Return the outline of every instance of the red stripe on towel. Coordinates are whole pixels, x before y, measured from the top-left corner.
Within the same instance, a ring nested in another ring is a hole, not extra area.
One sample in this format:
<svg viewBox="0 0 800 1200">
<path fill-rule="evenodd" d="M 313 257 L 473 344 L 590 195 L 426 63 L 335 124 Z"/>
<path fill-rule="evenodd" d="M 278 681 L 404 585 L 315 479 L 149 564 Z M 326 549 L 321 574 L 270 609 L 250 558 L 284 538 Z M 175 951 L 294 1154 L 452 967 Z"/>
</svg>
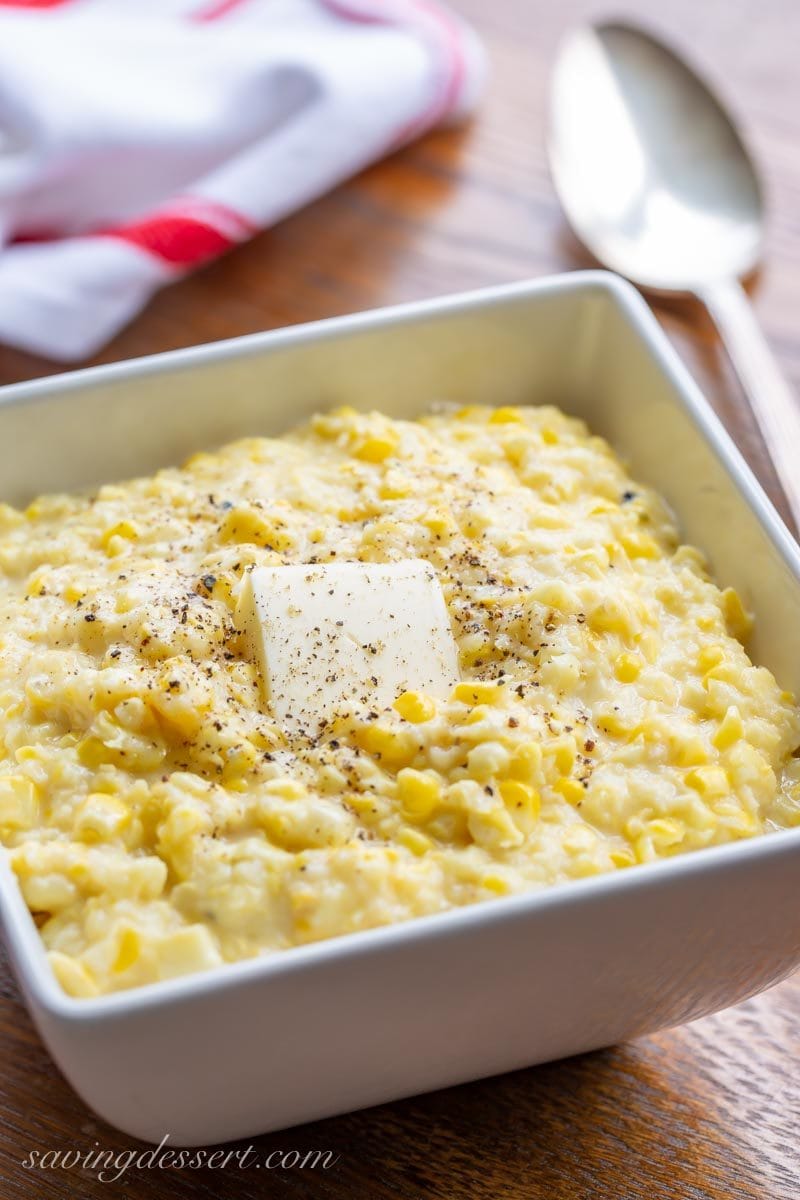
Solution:
<svg viewBox="0 0 800 1200">
<path fill-rule="evenodd" d="M 211 22 L 225 15 L 242 4 L 245 0 L 211 0 L 211 2 L 206 4 L 197 11 L 191 14 L 190 19 L 196 22 Z"/>
<path fill-rule="evenodd" d="M 223 205 L 201 200 L 193 201 L 188 200 L 169 209 L 163 209 L 135 221 L 97 231 L 97 236 L 118 238 L 138 247 L 171 266 L 186 268 L 195 267 L 220 255 L 256 232 L 255 227 L 242 215 Z"/>
<path fill-rule="evenodd" d="M 58 7 L 70 2 L 70 0 L 0 0 L 0 7 L 13 7 L 33 9 L 45 9 Z"/>
</svg>

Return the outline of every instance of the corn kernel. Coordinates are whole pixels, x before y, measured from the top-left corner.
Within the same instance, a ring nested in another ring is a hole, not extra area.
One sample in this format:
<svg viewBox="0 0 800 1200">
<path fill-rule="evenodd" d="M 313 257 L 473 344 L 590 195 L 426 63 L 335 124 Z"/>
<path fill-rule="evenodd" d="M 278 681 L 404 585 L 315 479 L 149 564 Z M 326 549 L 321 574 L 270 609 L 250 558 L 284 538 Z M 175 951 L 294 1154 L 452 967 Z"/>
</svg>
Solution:
<svg viewBox="0 0 800 1200">
<path fill-rule="evenodd" d="M 441 784 L 435 776 L 405 767 L 398 773 L 397 780 L 398 796 L 405 818 L 413 820 L 426 820 L 435 810 L 441 801 Z"/>
<path fill-rule="evenodd" d="M 571 739 L 568 741 L 562 741 L 547 749 L 554 751 L 554 758 L 556 766 L 560 773 L 565 776 L 569 774 L 572 770 L 575 762 L 575 747 L 574 743 Z"/>
<path fill-rule="evenodd" d="M 493 808 L 470 812 L 468 816 L 468 828 L 475 841 L 485 848 L 492 850 L 512 848 L 519 845 L 524 841 L 524 837 L 504 807 L 497 806 Z"/>
<path fill-rule="evenodd" d="M 648 822 L 645 827 L 647 835 L 655 848 L 666 849 L 680 844 L 685 836 L 686 830 L 684 822 L 670 818 L 657 818 Z"/>
<path fill-rule="evenodd" d="M 541 804 L 538 792 L 529 785 L 514 779 L 501 780 L 499 787 L 499 791 L 506 806 L 511 809 L 524 808 L 531 809 L 538 813 Z"/>
<path fill-rule="evenodd" d="M 491 706 L 481 704 L 469 710 L 464 719 L 465 725 L 479 725 L 491 718 Z"/>
<path fill-rule="evenodd" d="M 418 751 L 417 736 L 409 728 L 393 729 L 370 723 L 359 727 L 355 733 L 356 739 L 363 749 L 372 754 L 390 767 L 397 767 L 408 765 Z"/>
<path fill-rule="evenodd" d="M 498 424 L 519 423 L 523 421 L 523 417 L 518 408 L 507 406 L 502 406 L 493 410 L 489 418 L 489 424 Z"/>
<path fill-rule="evenodd" d="M 529 782 L 537 776 L 540 771 L 542 762 L 542 751 L 539 743 L 527 742 L 517 748 L 512 755 L 509 767 L 509 775 L 514 779 Z"/>
<path fill-rule="evenodd" d="M 95 769 L 103 763 L 109 761 L 109 756 L 105 745 L 99 738 L 89 736 L 81 740 L 77 746 L 77 756 L 82 765 Z"/>
<path fill-rule="evenodd" d="M 640 655 L 629 653 L 624 653 L 616 660 L 615 667 L 615 674 L 618 681 L 627 683 L 633 682 L 638 678 L 643 664 Z"/>
<path fill-rule="evenodd" d="M 638 727 L 623 715 L 612 711 L 598 713 L 597 722 L 597 728 L 603 732 L 612 736 L 623 736 L 632 737 L 636 735 Z"/>
<path fill-rule="evenodd" d="M 176 977 L 188 973 L 209 969 L 220 964 L 222 960 L 213 935 L 204 925 L 193 925 L 163 936 L 155 942 L 154 949 L 159 978 L 163 979 Z"/>
<path fill-rule="evenodd" d="M 401 828 L 398 833 L 397 838 L 398 842 L 411 852 L 417 856 L 421 856 L 433 848 L 433 841 L 420 831 L 416 829 L 406 826 Z"/>
<path fill-rule="evenodd" d="M 158 849 L 162 857 L 168 856 L 174 859 L 176 849 L 180 850 L 182 855 L 188 853 L 191 857 L 193 841 L 197 835 L 209 835 L 213 830 L 213 821 L 210 815 L 196 804 L 187 800 L 179 803 L 172 807 L 167 816 L 158 827 Z"/>
<path fill-rule="evenodd" d="M 12 859 L 12 865 L 17 873 L 24 898 L 30 910 L 36 912 L 55 914 L 68 908 L 77 901 L 79 893 L 75 883 L 58 872 L 43 874 L 33 873 L 27 874 L 17 866 L 17 861 Z M 26 870 L 31 871 L 29 865 Z"/>
<path fill-rule="evenodd" d="M 352 809 L 362 820 L 373 821 L 383 815 L 385 811 L 385 802 L 370 792 L 363 793 L 347 792 L 342 798 L 348 809 Z"/>
<path fill-rule="evenodd" d="M 41 595 L 45 594 L 49 572 L 47 568 L 43 570 L 39 571 L 30 576 L 25 586 L 26 593 L 30 595 Z"/>
<path fill-rule="evenodd" d="M 573 878 L 585 878 L 601 874 L 603 869 L 600 863 L 594 858 L 589 857 L 585 855 L 582 855 L 574 859 L 570 867 L 570 873 Z"/>
<path fill-rule="evenodd" d="M 148 691 L 145 698 L 147 703 L 163 721 L 187 737 L 194 737 L 203 725 L 205 716 L 212 707 L 213 697 L 211 691 L 198 687 L 197 682 L 169 660 L 160 672 L 154 688 Z M 109 738 L 105 735 L 104 740 L 110 745 Z"/>
<path fill-rule="evenodd" d="M 734 588 L 728 587 L 722 593 L 722 612 L 729 632 L 740 641 L 744 641 L 752 630 L 753 620 L 751 615 L 745 610 L 742 600 Z"/>
<path fill-rule="evenodd" d="M 68 994 L 75 997 L 86 998 L 99 994 L 99 987 L 84 964 L 72 957 L 52 950 L 48 955 L 49 962 L 56 978 L 63 989 Z"/>
<path fill-rule="evenodd" d="M 457 532 L 457 526 L 450 511 L 441 507 L 435 507 L 422 518 L 421 522 L 434 536 L 441 537 Z"/>
<path fill-rule="evenodd" d="M 115 797 L 100 793 L 89 794 L 78 809 L 75 821 L 75 833 L 80 840 L 86 843 L 93 843 L 107 841 L 119 835 L 130 824 L 131 814 L 126 805 Z"/>
<path fill-rule="evenodd" d="M 113 539 L 119 539 L 123 541 L 132 541 L 137 539 L 140 532 L 138 527 L 133 523 L 127 520 L 123 520 L 108 528 L 104 533 L 100 540 L 100 544 L 104 549 L 108 550 Z"/>
<path fill-rule="evenodd" d="M 65 587 L 63 595 L 65 600 L 70 603 L 76 604 L 78 600 L 83 600 L 87 593 L 85 588 L 79 585 L 70 583 Z"/>
<path fill-rule="evenodd" d="M 708 762 L 708 752 L 705 744 L 700 736 L 688 736 L 678 738 L 671 742 L 671 747 L 677 765 L 686 767 L 703 765 Z"/>
<path fill-rule="evenodd" d="M 102 737 L 90 735 L 78 742 L 76 749 L 79 760 L 84 766 L 95 769 L 104 764 L 113 764 L 131 769 L 153 770 L 163 761 L 166 751 L 160 740 L 138 736 L 120 727 L 108 713 L 101 713 L 95 724 Z"/>
<path fill-rule="evenodd" d="M 387 500 L 402 499 L 407 497 L 412 494 L 412 487 L 411 483 L 398 473 L 391 473 L 382 481 L 378 490 L 380 498 Z"/>
<path fill-rule="evenodd" d="M 625 637 L 630 637 L 639 632 L 639 624 L 635 617 L 617 597 L 606 597 L 593 611 L 588 614 L 588 623 L 593 632 L 604 633 L 615 633 Z"/>
<path fill-rule="evenodd" d="M 575 824 L 565 830 L 562 839 L 562 847 L 568 854 L 577 855 L 590 853 L 596 849 L 597 837 L 593 830 L 582 824 Z"/>
<path fill-rule="evenodd" d="M 255 508 L 247 506 L 236 506 L 227 512 L 220 529 L 220 537 L 224 540 L 236 543 L 252 543 L 282 553 L 292 548 L 293 539 L 279 522 L 275 522 Z"/>
<path fill-rule="evenodd" d="M 658 856 L 654 848 L 650 838 L 643 834 L 636 839 L 634 846 L 634 850 L 637 862 L 643 864 L 654 861 Z"/>
<path fill-rule="evenodd" d="M 260 759 L 261 755 L 252 742 L 248 738 L 244 738 L 237 746 L 231 747 L 223 751 L 224 763 L 222 771 L 222 781 L 226 786 L 235 790 L 246 790 L 246 778 L 252 773 Z"/>
<path fill-rule="evenodd" d="M 719 766 L 705 766 L 693 769 L 687 772 L 685 780 L 688 785 L 705 796 L 712 797 L 720 797 L 729 793 L 730 787 L 726 772 Z"/>
<path fill-rule="evenodd" d="M 465 681 L 457 684 L 453 690 L 452 699 L 469 705 L 484 704 L 493 704 L 498 702 L 502 694 L 502 686 L 495 682 Z"/>
<path fill-rule="evenodd" d="M 428 696 L 423 693 L 410 691 L 402 694 L 394 701 L 393 707 L 403 719 L 415 724 L 423 723 L 433 718 L 436 712 L 435 702 Z"/>
<path fill-rule="evenodd" d="M 486 638 L 482 632 L 469 632 L 462 635 L 459 642 L 459 658 L 462 668 L 470 668 L 485 661 L 487 646 Z M 456 698 L 451 695 L 451 699 Z"/>
<path fill-rule="evenodd" d="M 530 832 L 534 826 L 541 812 L 541 800 L 539 792 L 528 784 L 512 779 L 507 779 L 500 782 L 499 787 L 500 795 L 518 827 L 524 832 Z"/>
<path fill-rule="evenodd" d="M 556 782 L 555 789 L 569 804 L 576 805 L 585 798 L 586 791 L 578 780 L 566 777 L 563 777 Z"/>
<path fill-rule="evenodd" d="M 697 662 L 698 671 L 704 675 L 720 664 L 725 659 L 725 653 L 724 648 L 716 644 L 712 644 L 703 647 L 698 655 Z"/>
<path fill-rule="evenodd" d="M 620 537 L 620 544 L 630 558 L 658 559 L 660 553 L 658 545 L 653 538 L 638 531 L 624 533 Z"/>
<path fill-rule="evenodd" d="M 21 764 L 27 762 L 36 762 L 40 761 L 44 758 L 42 747 L 34 745 L 24 745 L 15 750 L 14 755 L 17 762 Z"/>
<path fill-rule="evenodd" d="M 486 782 L 491 778 L 507 774 L 510 763 L 510 758 L 507 751 L 501 743 L 494 741 L 485 741 L 476 746 L 467 754 L 467 768 L 471 777 L 481 782 Z"/>
<path fill-rule="evenodd" d="M 577 611 L 578 605 L 575 594 L 569 589 L 563 581 L 557 580 L 547 580 L 531 588 L 530 593 L 531 598 L 559 612 L 569 613 Z"/>
<path fill-rule="evenodd" d="M 118 938 L 116 955 L 111 969 L 117 973 L 121 973 L 133 966 L 140 957 L 142 946 L 141 938 L 137 930 L 129 927 L 123 929 Z"/>
<path fill-rule="evenodd" d="M 734 706 L 729 706 L 720 725 L 713 738 L 713 743 L 717 749 L 726 750 L 742 737 L 744 732 L 743 723 L 738 708 Z"/>
<path fill-rule="evenodd" d="M 481 884 L 484 889 L 492 892 L 498 895 L 504 895 L 508 894 L 510 890 L 510 886 L 507 880 L 498 874 L 486 874 L 481 880 Z"/>
<path fill-rule="evenodd" d="M 764 756 L 746 741 L 739 741 L 731 748 L 728 761 L 733 775 L 737 782 L 764 794 L 774 795 L 776 784 L 775 774 Z"/>
<path fill-rule="evenodd" d="M 726 827 L 733 836 L 747 838 L 763 832 L 763 825 L 757 816 L 742 809 L 737 811 L 733 819 L 728 818 L 725 822 Z"/>
<path fill-rule="evenodd" d="M 293 800 L 299 800 L 305 798 L 308 793 L 306 786 L 302 781 L 287 776 L 269 780 L 264 786 L 263 790 L 266 795 L 278 796 L 284 799 Z"/>
<path fill-rule="evenodd" d="M 373 463 L 379 463 L 397 452 L 397 443 L 394 438 L 384 435 L 373 435 L 365 438 L 356 444 L 353 451 L 356 458 L 362 461 Z"/>
<path fill-rule="evenodd" d="M 37 824 L 39 817 L 39 803 L 37 787 L 28 777 L 20 775 L 9 775 L 0 777 L 0 833 L 5 834 L 31 829 Z"/>
</svg>

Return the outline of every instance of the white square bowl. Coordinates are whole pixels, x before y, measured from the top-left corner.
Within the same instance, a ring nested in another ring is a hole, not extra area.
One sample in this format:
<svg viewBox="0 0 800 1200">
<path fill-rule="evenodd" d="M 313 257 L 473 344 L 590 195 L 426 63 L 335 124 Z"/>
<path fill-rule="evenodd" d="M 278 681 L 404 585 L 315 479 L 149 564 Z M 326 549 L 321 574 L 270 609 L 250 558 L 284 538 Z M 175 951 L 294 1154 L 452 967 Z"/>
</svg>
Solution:
<svg viewBox="0 0 800 1200">
<path fill-rule="evenodd" d="M 60 991 L 4 855 L 0 857 L 0 910 L 13 963 L 36 1024 L 62 1071 L 85 1101 L 110 1123 L 144 1140 L 198 1145 L 238 1138 L 583 1051 L 692 1019 L 736 1002 L 782 979 L 800 964 L 799 829 L 329 941 L 90 1001 L 70 998 Z M 44 490 L 80 487 L 142 473 L 245 434 L 279 432 L 314 412 L 344 402 L 409 417 L 438 400 L 508 404 L 552 402 L 584 418 L 629 460 L 634 474 L 663 492 L 679 516 L 685 537 L 706 550 L 719 582 L 736 586 L 758 618 L 752 653 L 788 687 L 800 692 L 800 552 L 638 295 L 615 277 L 594 271 L 510 286 L 260 335 L 0 389 L 0 494 L 13 503 Z"/>
</svg>

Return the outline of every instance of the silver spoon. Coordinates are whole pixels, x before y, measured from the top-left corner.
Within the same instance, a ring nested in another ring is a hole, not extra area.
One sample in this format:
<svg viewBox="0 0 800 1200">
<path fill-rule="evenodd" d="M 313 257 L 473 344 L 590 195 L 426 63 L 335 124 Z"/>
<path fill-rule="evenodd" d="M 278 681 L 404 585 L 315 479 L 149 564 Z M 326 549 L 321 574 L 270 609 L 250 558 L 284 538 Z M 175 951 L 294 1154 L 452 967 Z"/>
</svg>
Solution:
<svg viewBox="0 0 800 1200">
<path fill-rule="evenodd" d="M 755 168 L 732 121 L 709 89 L 675 53 L 645 32 L 625 23 L 609 22 L 578 29 L 567 37 L 556 60 L 552 82 L 548 144 L 553 180 L 571 226 L 596 259 L 643 288 L 665 295 L 694 295 L 707 305 L 756 417 L 796 523 L 800 529 L 800 411 L 766 341 L 739 280 L 756 266 L 763 246 L 764 202 Z"/>
</svg>

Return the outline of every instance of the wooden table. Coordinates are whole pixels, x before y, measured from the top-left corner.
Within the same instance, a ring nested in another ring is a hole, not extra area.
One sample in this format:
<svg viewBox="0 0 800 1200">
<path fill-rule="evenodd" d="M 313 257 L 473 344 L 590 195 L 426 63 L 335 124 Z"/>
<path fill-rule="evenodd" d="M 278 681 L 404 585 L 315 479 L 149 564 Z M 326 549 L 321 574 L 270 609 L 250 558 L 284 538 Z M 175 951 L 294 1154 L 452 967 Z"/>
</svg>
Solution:
<svg viewBox="0 0 800 1200">
<path fill-rule="evenodd" d="M 370 1200 L 384 1197 L 561 1200 L 748 1198 L 790 1200 L 800 1197 L 800 976 L 731 1011 L 636 1043 L 260 1139 L 257 1148 L 331 1148 L 340 1159 L 329 1171 L 134 1171 L 114 1185 L 77 1171 L 29 1172 L 20 1165 L 29 1150 L 123 1148 L 130 1142 L 94 1119 L 50 1065 L 6 970 L 0 983 L 0 1197 L 247 1197 L 274 1195 Z M 194 277 L 168 290 L 96 360 L 108 361 L 364 308 L 587 265 L 565 228 L 548 179 L 543 143 L 547 75 L 557 37 L 575 19 L 608 6 L 585 0 L 457 0 L 488 41 L 495 73 L 479 119 L 467 130 L 433 134 Z M 757 309 L 783 366 L 800 397 L 800 7 L 795 0 L 627 0 L 626 12 L 639 14 L 691 52 L 728 94 L 765 169 L 773 212 L 766 268 L 754 291 Z M 774 479 L 707 318 L 690 305 L 660 311 L 666 328 L 772 495 Z M 50 373 L 55 366 L 11 350 L 0 350 L 0 383 Z"/>
</svg>

